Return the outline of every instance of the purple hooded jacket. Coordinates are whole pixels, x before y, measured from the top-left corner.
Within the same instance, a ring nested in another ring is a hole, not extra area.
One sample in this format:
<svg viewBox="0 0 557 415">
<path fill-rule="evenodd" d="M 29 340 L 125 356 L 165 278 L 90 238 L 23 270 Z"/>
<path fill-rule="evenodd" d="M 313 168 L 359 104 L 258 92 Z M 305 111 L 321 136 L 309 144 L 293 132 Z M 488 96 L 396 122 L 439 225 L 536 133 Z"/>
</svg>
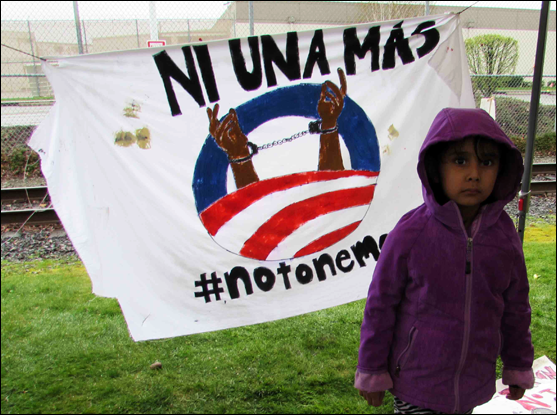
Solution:
<svg viewBox="0 0 557 415">
<path fill-rule="evenodd" d="M 495 392 L 496 360 L 500 354 L 503 362 L 503 382 L 527 389 L 533 387 L 533 348 L 529 329 L 531 313 L 528 296 L 529 288 L 521 243 L 512 221 L 503 208 L 517 194 L 523 171 L 523 161 L 520 153 L 494 120 L 483 110 L 446 108 L 437 115 L 420 150 L 418 172 L 423 185 L 424 204 L 404 215 L 385 241 L 370 287 L 363 320 L 355 387 L 370 392 L 389 390 L 400 399 L 420 407 L 450 413 L 462 413 L 490 400 Z M 440 205 L 434 196 L 426 175 L 425 154 L 431 145 L 446 141 L 454 141 L 477 135 L 487 137 L 503 145 L 500 170 L 490 202 L 482 206 L 470 229 L 465 229 L 459 209 L 454 200 Z"/>
</svg>

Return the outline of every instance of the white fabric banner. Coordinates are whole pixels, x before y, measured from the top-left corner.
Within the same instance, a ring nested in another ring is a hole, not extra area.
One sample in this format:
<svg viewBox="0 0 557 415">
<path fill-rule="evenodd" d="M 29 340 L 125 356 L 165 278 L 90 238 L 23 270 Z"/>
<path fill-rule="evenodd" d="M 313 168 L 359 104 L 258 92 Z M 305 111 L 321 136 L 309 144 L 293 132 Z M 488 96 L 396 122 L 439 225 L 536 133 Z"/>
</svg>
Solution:
<svg viewBox="0 0 557 415">
<path fill-rule="evenodd" d="M 94 294 L 118 298 L 134 340 L 165 338 L 259 323 L 289 317 L 365 298 L 384 237 L 404 213 L 422 203 L 421 185 L 416 172 L 418 150 L 436 114 L 444 107 L 474 107 L 474 102 L 458 15 L 441 15 L 313 31 L 227 40 L 189 46 L 174 46 L 62 58 L 56 66 L 45 63 L 43 68 L 55 91 L 56 105 L 29 141 L 40 155 L 52 202 L 90 276 Z"/>
<path fill-rule="evenodd" d="M 535 384 L 533 388 L 525 391 L 524 397 L 517 401 L 510 400 L 506 398 L 509 393 L 509 387 L 502 384 L 502 379 L 497 380 L 496 391 L 491 401 L 477 407 L 473 411 L 474 414 L 556 414 L 556 365 L 544 355 L 534 361 L 533 368 L 535 376 Z"/>
</svg>

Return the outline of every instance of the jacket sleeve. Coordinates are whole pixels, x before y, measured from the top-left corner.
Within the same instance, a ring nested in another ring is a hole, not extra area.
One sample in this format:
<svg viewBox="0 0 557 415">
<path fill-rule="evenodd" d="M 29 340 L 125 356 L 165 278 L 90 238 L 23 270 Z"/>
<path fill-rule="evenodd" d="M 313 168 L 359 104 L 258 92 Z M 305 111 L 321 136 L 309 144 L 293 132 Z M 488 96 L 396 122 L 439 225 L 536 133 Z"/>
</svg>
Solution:
<svg viewBox="0 0 557 415">
<path fill-rule="evenodd" d="M 389 353 L 392 342 L 396 319 L 396 310 L 404 294 L 407 278 L 407 262 L 398 243 L 396 227 L 387 238 L 380 255 L 370 286 L 361 329 L 361 335 L 355 387 L 370 392 L 381 391 L 392 388 L 392 381 L 388 372 L 388 361 Z"/>
<path fill-rule="evenodd" d="M 362 373 L 357 370 L 355 376 L 354 387 L 360 390 L 368 392 L 380 392 L 388 390 L 392 388 L 393 386 L 392 378 L 388 372 L 385 372 L 381 374 L 368 374 Z"/>
<path fill-rule="evenodd" d="M 503 294 L 505 305 L 504 312 L 501 323 L 501 329 L 503 337 L 503 346 L 501 352 L 501 356 L 503 363 L 503 384 L 510 385 L 517 385 L 527 390 L 534 386 L 534 377 L 532 369 L 534 354 L 530 331 L 531 311 L 529 300 L 529 286 L 524 258 L 521 247 L 515 245 L 515 256 L 513 272 L 509 286 Z"/>
</svg>

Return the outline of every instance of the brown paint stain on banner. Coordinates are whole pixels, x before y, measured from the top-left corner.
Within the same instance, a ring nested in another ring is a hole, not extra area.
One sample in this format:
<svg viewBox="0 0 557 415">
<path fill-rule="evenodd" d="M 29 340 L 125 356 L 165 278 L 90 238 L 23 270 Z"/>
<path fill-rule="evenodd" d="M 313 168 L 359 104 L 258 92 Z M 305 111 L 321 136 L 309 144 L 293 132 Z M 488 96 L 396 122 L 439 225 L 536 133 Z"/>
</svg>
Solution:
<svg viewBox="0 0 557 415">
<path fill-rule="evenodd" d="M 136 136 L 133 133 L 120 130 L 115 135 L 115 139 L 114 144 L 115 144 L 122 147 L 129 147 L 134 144 L 137 140 Z"/>
<path fill-rule="evenodd" d="M 132 100 L 123 110 L 123 114 L 125 117 L 132 118 L 139 118 L 137 114 L 137 113 L 141 111 L 141 107 L 136 101 Z"/>
<path fill-rule="evenodd" d="M 146 127 L 135 130 L 135 134 L 131 132 L 121 130 L 115 133 L 115 137 L 114 144 L 121 147 L 129 147 L 136 143 L 141 149 L 151 149 L 151 141 L 150 130 Z"/>
<path fill-rule="evenodd" d="M 135 131 L 135 135 L 137 139 L 137 143 L 140 148 L 145 149 L 150 149 L 151 147 L 151 143 L 150 145 L 151 140 L 150 133 L 149 129 L 146 127 L 142 127 L 144 128 L 138 129 Z"/>
</svg>

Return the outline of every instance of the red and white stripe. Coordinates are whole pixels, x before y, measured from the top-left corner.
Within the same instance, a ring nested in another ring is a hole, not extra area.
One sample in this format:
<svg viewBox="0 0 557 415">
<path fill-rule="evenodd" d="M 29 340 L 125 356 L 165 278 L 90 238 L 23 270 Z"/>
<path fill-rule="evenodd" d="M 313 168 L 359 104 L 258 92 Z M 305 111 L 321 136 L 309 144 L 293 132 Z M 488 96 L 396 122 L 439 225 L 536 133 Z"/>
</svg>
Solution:
<svg viewBox="0 0 557 415">
<path fill-rule="evenodd" d="M 355 230 L 365 215 L 374 193 L 378 173 L 365 171 L 314 171 L 273 178 L 252 184 L 225 196 L 217 201 L 200 214 L 201 220 L 215 241 L 225 249 L 243 256 L 263 260 L 274 260 L 298 257 L 311 254 L 324 249 L 339 241 Z"/>
</svg>

